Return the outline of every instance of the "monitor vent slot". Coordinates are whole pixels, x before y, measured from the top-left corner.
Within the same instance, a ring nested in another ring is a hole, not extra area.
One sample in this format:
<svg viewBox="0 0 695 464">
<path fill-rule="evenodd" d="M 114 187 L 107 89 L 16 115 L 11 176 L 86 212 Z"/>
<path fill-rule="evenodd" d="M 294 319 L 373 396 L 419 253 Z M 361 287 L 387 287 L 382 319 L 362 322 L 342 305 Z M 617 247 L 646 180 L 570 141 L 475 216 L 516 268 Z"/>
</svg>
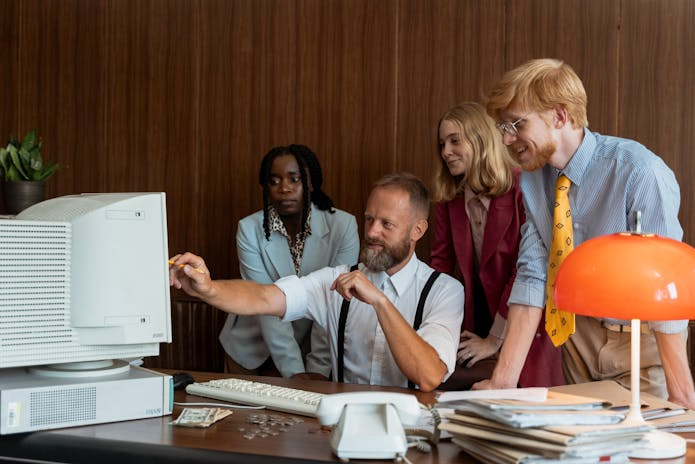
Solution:
<svg viewBox="0 0 695 464">
<path fill-rule="evenodd" d="M 31 392 L 30 397 L 30 424 L 31 428 L 40 427 L 77 424 L 96 420 L 96 387 L 70 387 L 71 388 L 45 390 L 40 392 Z"/>
<path fill-rule="evenodd" d="M 70 223 L 11 220 L 0 220 L 0 366 L 11 367 L 32 359 L 36 362 L 58 362 L 66 348 L 75 349 L 76 335 L 70 325 L 70 275 L 71 227 Z M 42 356 L 47 359 L 35 358 Z"/>
</svg>

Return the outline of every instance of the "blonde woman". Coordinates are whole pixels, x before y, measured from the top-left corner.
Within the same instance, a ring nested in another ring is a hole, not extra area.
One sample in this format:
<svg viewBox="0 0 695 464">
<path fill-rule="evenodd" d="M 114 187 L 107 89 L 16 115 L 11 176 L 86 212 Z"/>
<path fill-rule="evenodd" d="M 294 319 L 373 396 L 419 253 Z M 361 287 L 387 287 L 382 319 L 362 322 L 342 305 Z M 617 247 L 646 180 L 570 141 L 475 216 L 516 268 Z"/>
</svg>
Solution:
<svg viewBox="0 0 695 464">
<path fill-rule="evenodd" d="M 435 228 L 430 264 L 434 269 L 459 277 L 465 288 L 464 316 L 455 372 L 440 389 L 466 389 L 479 380 L 489 378 L 496 364 L 498 351 L 506 332 L 507 301 L 515 278 L 521 226 L 526 221 L 519 183 L 520 170 L 508 154 L 498 130 L 482 106 L 473 102 L 465 102 L 452 107 L 443 114 L 438 125 L 438 142 L 440 161 L 433 188 L 433 197 L 436 203 L 435 216 Z M 520 386 L 549 386 L 564 384 L 560 351 L 554 347 L 540 323 L 519 381 Z"/>
</svg>

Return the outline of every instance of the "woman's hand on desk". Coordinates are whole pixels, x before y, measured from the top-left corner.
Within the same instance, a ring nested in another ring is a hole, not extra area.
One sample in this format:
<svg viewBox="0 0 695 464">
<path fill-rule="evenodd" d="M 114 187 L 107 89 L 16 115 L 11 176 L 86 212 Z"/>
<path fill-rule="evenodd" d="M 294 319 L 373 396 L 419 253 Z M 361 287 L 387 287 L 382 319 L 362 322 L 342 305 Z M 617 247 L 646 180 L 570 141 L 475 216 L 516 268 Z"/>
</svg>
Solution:
<svg viewBox="0 0 695 464">
<path fill-rule="evenodd" d="M 486 338 L 482 338 L 472 332 L 466 331 L 461 332 L 459 348 L 457 355 L 457 363 L 466 367 L 471 367 L 481 360 L 490 357 L 497 353 L 501 344 L 502 340 L 496 337 L 490 335 Z"/>
</svg>

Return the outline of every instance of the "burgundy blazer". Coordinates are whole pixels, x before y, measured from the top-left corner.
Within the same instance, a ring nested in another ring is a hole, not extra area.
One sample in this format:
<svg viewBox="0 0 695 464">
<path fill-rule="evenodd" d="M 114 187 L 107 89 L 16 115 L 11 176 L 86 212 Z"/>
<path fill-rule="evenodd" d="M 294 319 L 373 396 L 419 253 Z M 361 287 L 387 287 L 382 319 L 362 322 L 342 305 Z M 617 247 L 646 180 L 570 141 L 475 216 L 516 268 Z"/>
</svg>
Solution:
<svg viewBox="0 0 695 464">
<path fill-rule="evenodd" d="M 512 189 L 504 195 L 491 200 L 483 239 L 479 270 L 479 276 L 493 321 L 498 311 L 506 320 L 508 312 L 507 303 L 516 274 L 516 264 L 521 236 L 520 227 L 526 221 L 521 191 L 519 185 L 520 169 L 514 171 L 514 181 Z M 464 196 L 460 195 L 450 201 L 437 204 L 435 211 L 435 228 L 431 251 L 431 268 L 453 275 L 457 264 L 460 271 L 465 291 L 464 316 L 462 328 L 473 332 L 474 300 L 472 294 L 475 253 L 469 219 L 466 213 Z M 545 331 L 544 316 L 539 325 L 520 376 L 519 385 L 523 387 L 561 385 L 565 383 L 561 365 L 561 350 L 553 346 Z"/>
</svg>

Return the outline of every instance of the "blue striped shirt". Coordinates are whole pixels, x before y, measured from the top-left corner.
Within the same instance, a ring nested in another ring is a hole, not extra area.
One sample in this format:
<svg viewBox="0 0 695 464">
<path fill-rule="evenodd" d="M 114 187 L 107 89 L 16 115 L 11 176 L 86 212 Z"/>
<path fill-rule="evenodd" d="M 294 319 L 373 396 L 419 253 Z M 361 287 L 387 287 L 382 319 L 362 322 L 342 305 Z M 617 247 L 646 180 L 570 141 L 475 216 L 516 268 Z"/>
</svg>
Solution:
<svg viewBox="0 0 695 464">
<path fill-rule="evenodd" d="M 681 240 L 683 232 L 678 219 L 680 200 L 680 190 L 674 174 L 660 158 L 639 143 L 631 140 L 602 135 L 585 129 L 583 141 L 562 172 L 572 181 L 569 193 L 575 247 L 593 237 L 634 229 L 635 212 L 641 211 L 642 231 Z M 544 308 L 548 257 L 552 236 L 553 207 L 555 183 L 560 171 L 547 164 L 542 169 L 522 173 L 521 184 L 527 220 L 521 229 L 522 236 L 517 267 L 517 276 L 509 300 L 510 304 L 514 303 Z M 667 333 L 676 333 L 685 330 L 688 321 L 649 322 L 652 329 Z"/>
</svg>

